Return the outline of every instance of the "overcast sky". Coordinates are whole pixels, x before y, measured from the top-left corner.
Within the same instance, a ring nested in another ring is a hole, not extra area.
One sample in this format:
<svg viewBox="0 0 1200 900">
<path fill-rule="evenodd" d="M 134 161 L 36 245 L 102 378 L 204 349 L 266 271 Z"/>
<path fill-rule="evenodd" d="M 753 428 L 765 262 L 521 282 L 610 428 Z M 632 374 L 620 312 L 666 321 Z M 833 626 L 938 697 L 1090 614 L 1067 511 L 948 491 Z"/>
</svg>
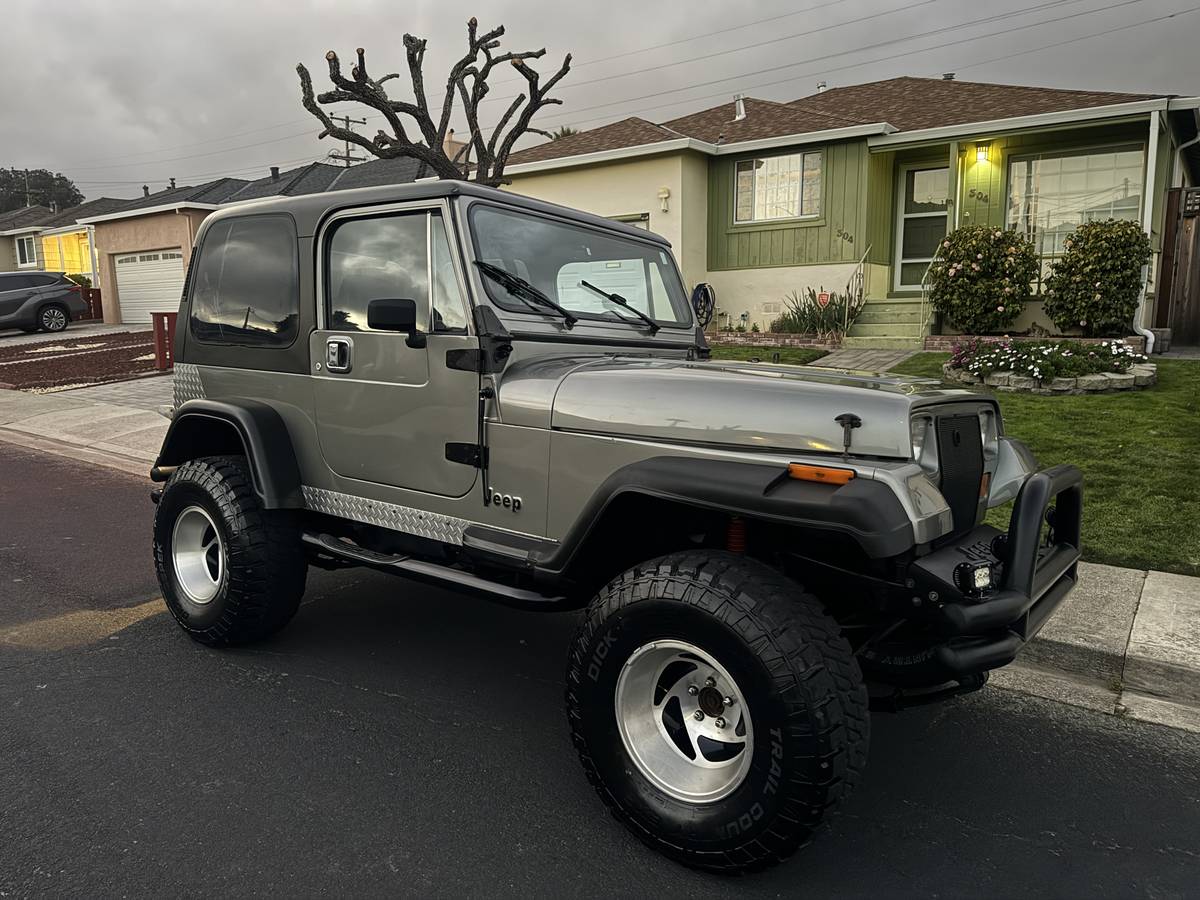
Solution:
<svg viewBox="0 0 1200 900">
<path fill-rule="evenodd" d="M 906 74 L 928 76 L 953 71 L 962 79 L 1116 91 L 1200 94 L 1200 0 L 730 0 L 561 2 L 550 4 L 504 0 L 471 4 L 409 0 L 239 0 L 72 1 L 52 7 L 38 0 L 5 0 L 3 14 L 5 61 L 11 76 L 0 98 L 0 166 L 49 168 L 71 176 L 88 198 L 137 196 L 144 182 L 158 190 L 174 175 L 182 186 L 222 176 L 262 177 L 270 165 L 289 167 L 320 159 L 341 145 L 315 139 L 320 127 L 300 106 L 295 63 L 306 62 L 320 91 L 328 82 L 322 55 L 332 47 L 346 60 L 364 45 L 372 75 L 404 69 L 403 32 L 427 37 L 426 84 L 439 103 L 448 67 L 465 45 L 465 20 L 474 13 L 483 27 L 504 23 L 511 49 L 547 48 L 540 70 L 553 71 L 569 51 L 577 62 L 559 90 L 564 106 L 545 110 L 535 122 L 549 129 L 565 124 L 585 129 L 634 114 L 656 121 L 719 104 L 737 92 L 787 101 L 809 94 L 822 79 L 831 87 Z M 521 84 L 499 69 L 484 121 L 492 122 Z"/>
</svg>

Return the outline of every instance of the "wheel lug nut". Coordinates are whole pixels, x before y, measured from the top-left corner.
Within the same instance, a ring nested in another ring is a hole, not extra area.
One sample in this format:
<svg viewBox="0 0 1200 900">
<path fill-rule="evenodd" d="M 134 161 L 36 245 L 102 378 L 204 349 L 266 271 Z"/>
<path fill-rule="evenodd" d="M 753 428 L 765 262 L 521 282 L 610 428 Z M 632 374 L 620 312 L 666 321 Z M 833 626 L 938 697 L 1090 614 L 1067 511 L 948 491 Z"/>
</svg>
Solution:
<svg viewBox="0 0 1200 900">
<path fill-rule="evenodd" d="M 695 685 L 690 685 L 687 689 L 688 693 L 693 696 L 698 694 L 699 690 Z"/>
<path fill-rule="evenodd" d="M 705 679 L 705 686 L 711 687 L 715 685 L 715 679 L 711 676 Z"/>
<path fill-rule="evenodd" d="M 702 710 L 696 710 L 694 714 L 694 718 L 698 721 L 702 721 L 705 717 Z"/>
<path fill-rule="evenodd" d="M 726 696 L 723 701 L 725 706 L 729 707 L 734 705 L 736 700 L 731 696 Z"/>
<path fill-rule="evenodd" d="M 725 719 L 722 717 L 717 717 L 715 721 L 716 728 L 722 729 L 725 727 L 726 723 Z"/>
</svg>

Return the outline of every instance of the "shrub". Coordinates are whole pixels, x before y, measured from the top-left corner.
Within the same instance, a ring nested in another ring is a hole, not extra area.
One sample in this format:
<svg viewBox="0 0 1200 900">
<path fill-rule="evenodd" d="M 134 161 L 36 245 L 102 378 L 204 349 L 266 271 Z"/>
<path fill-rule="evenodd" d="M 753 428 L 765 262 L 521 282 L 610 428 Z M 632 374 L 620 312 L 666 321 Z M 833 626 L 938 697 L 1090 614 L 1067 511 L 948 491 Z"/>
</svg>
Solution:
<svg viewBox="0 0 1200 900">
<path fill-rule="evenodd" d="M 1039 268 L 1038 257 L 1029 241 L 1015 231 L 980 225 L 970 225 L 958 228 L 943 240 L 930 267 L 930 297 L 933 307 L 966 332 L 982 334 L 1004 331 L 1019 315 L 1028 299 Z"/>
<path fill-rule="evenodd" d="M 806 288 L 803 294 L 793 291 L 782 300 L 786 308 L 782 314 L 771 322 L 769 331 L 775 332 L 816 335 L 824 339 L 842 335 L 849 324 L 853 324 L 861 312 L 865 302 L 863 298 L 846 293 L 830 292 L 829 302 L 823 309 L 817 301 L 818 290 Z"/>
<path fill-rule="evenodd" d="M 1141 271 L 1151 258 L 1150 240 L 1137 222 L 1109 219 L 1081 224 L 1064 243 L 1067 253 L 1054 263 L 1051 274 L 1046 282 L 1045 312 L 1061 330 L 1078 329 L 1091 336 L 1117 336 L 1129 333 L 1142 288 Z"/>
<path fill-rule="evenodd" d="M 90 288 L 92 284 L 91 280 L 88 276 L 80 274 L 68 274 L 64 276 L 69 280 L 82 287 L 86 288 Z"/>
<path fill-rule="evenodd" d="M 1124 373 L 1134 364 L 1148 361 L 1146 357 L 1122 341 L 1104 341 L 1096 345 L 1068 340 L 1050 341 L 988 342 L 973 340 L 954 345 L 948 366 L 982 376 L 998 371 L 1011 372 L 1044 381 L 1059 377 L 1073 378 L 1083 375 L 1110 372 Z"/>
</svg>

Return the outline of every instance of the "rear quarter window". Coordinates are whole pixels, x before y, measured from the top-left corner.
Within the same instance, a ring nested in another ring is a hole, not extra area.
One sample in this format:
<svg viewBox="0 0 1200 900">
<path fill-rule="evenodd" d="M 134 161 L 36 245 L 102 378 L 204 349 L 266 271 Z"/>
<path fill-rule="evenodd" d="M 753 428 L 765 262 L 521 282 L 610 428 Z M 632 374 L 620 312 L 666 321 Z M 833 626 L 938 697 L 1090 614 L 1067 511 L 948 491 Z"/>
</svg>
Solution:
<svg viewBox="0 0 1200 900">
<path fill-rule="evenodd" d="M 297 337 L 299 314 L 299 281 L 296 232 L 292 218 L 280 215 L 263 215 L 223 220 L 213 225 L 205 234 L 196 264 L 190 291 L 189 330 L 201 342 L 280 348 L 290 346 Z"/>
</svg>

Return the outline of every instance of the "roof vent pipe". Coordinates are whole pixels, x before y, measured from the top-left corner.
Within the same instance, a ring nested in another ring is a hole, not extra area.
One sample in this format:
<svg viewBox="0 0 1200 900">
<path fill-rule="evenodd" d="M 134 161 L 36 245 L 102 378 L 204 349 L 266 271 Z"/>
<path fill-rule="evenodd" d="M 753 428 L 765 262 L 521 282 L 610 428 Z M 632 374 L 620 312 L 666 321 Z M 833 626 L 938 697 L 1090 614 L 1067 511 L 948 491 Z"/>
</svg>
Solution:
<svg viewBox="0 0 1200 900">
<path fill-rule="evenodd" d="M 825 91 L 827 87 L 826 81 L 823 80 L 817 83 L 816 90 L 818 94 Z"/>
<path fill-rule="evenodd" d="M 746 112 L 744 100 L 744 95 L 739 93 L 735 95 L 734 99 L 735 107 L 735 116 L 733 121 L 740 121 L 746 119 Z"/>
<path fill-rule="evenodd" d="M 270 174 L 273 181 L 279 180 L 280 174 L 280 170 L 278 166 L 270 166 Z"/>
<path fill-rule="evenodd" d="M 175 189 L 176 187 L 176 180 L 174 176 L 169 179 L 170 189 Z"/>
<path fill-rule="evenodd" d="M 955 73 L 953 72 L 942 73 L 942 80 L 947 81 L 951 81 L 955 80 Z"/>
<path fill-rule="evenodd" d="M 144 197 L 150 197 L 150 190 L 148 186 L 144 184 L 142 187 Z"/>
</svg>

